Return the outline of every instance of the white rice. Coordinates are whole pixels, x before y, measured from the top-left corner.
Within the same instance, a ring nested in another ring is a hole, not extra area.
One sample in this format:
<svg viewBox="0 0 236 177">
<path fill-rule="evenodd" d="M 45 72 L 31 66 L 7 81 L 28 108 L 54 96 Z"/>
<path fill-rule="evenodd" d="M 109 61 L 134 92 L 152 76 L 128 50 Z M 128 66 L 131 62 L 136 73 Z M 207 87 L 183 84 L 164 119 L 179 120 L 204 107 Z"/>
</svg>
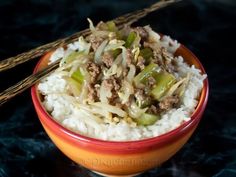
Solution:
<svg viewBox="0 0 236 177">
<path fill-rule="evenodd" d="M 181 101 L 181 106 L 176 109 L 172 109 L 161 115 L 161 119 L 157 121 L 154 125 L 148 126 L 133 126 L 123 121 L 122 121 L 117 124 L 107 124 L 104 122 L 98 123 L 85 111 L 76 105 L 76 99 L 68 94 L 68 86 L 62 75 L 64 74 L 52 74 L 43 80 L 41 82 L 38 86 L 38 90 L 45 96 L 43 103 L 45 107 L 51 114 L 53 118 L 67 128 L 77 133 L 91 137 L 106 140 L 117 141 L 138 140 L 158 136 L 174 129 L 181 125 L 182 123 L 190 120 L 190 117 L 198 102 L 197 99 L 203 86 L 203 81 L 206 77 L 206 75 L 202 75 L 200 70 L 195 68 L 195 66 L 189 66 L 184 62 L 183 58 L 180 56 L 175 58 L 177 65 L 177 70 L 176 77 L 186 77 L 187 73 L 191 73 L 191 78 Z M 173 53 L 179 46 L 178 42 L 172 40 L 168 37 L 164 37 L 162 40 L 163 45 L 168 48 L 169 51 Z M 61 48 L 58 48 L 52 55 L 49 63 L 53 62 L 65 55 L 65 51 Z M 78 43 L 68 45 L 70 49 L 73 50 L 79 49 Z M 169 42 L 171 45 L 167 46 Z"/>
</svg>

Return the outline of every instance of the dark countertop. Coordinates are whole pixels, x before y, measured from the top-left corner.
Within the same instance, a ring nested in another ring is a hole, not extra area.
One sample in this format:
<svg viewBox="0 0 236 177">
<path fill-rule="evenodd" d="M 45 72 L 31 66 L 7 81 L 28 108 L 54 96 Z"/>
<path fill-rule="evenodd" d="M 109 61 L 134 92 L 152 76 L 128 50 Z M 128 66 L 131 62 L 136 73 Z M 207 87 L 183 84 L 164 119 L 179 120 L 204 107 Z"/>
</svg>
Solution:
<svg viewBox="0 0 236 177">
<path fill-rule="evenodd" d="M 236 95 L 236 67 L 235 63 L 236 57 L 236 47 L 235 43 L 236 35 L 236 2 L 232 0 L 189 0 L 153 13 L 140 21 L 138 25 L 150 24 L 156 31 L 169 35 L 185 45 L 199 57 L 207 72 L 210 84 L 210 92 L 208 105 L 202 120 L 194 134 L 188 142 L 175 156 L 159 167 L 139 176 L 145 177 L 163 176 L 168 177 L 204 177 L 208 176 L 221 177 L 236 177 L 236 113 L 235 109 Z M 125 0 L 115 1 L 102 0 L 98 1 L 92 0 L 63 0 L 54 1 L 50 0 L 25 0 L 21 1 L 13 0 L 0 0 L 0 58 L 3 59 L 12 56 L 73 33 L 87 27 L 86 16 L 97 22 L 101 20 L 107 20 L 133 10 L 142 8 L 154 2 L 138 0 L 134 2 Z M 97 176 L 74 163 L 61 153 L 52 143 L 44 131 L 37 117 L 33 107 L 29 90 L 0 107 L 0 177 L 15 177 L 19 176 L 30 177 L 56 177 L 70 176 L 91 177 Z M 30 74 L 38 59 L 0 74 L 0 89 L 4 89 Z"/>
</svg>

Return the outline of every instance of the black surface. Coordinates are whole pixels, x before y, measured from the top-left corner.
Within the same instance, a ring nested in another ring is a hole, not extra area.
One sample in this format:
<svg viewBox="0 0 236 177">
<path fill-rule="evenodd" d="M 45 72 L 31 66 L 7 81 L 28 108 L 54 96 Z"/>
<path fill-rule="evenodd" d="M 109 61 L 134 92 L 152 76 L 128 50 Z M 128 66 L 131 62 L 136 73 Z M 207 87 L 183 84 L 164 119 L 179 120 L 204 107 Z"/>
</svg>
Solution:
<svg viewBox="0 0 236 177">
<path fill-rule="evenodd" d="M 136 24 L 140 25 L 149 24 L 157 31 L 171 36 L 187 46 L 199 57 L 207 72 L 210 84 L 210 93 L 208 105 L 202 120 L 195 133 L 184 147 L 171 159 L 159 167 L 141 175 L 143 177 L 163 176 L 168 177 L 178 177 L 182 176 L 201 177 L 209 176 L 220 177 L 236 177 L 236 115 L 235 111 L 236 93 L 236 84 L 235 80 L 236 74 L 235 66 L 236 54 L 235 36 L 236 28 L 236 2 L 232 0 L 192 0 L 183 2 L 177 5 L 160 10 L 149 15 Z M 86 16 L 97 22 L 101 20 L 107 20 L 133 10 L 142 8 L 154 2 L 138 0 L 134 1 L 113 1 L 103 0 L 99 1 L 91 0 L 87 1 L 77 0 L 70 1 L 62 0 L 55 1 L 49 0 L 26 0 L 22 1 L 14 0 L 0 0 L 0 58 L 3 59 L 20 53 L 35 47 L 71 34 L 87 27 Z M 15 98 L 0 108 L 0 177 L 14 177 L 19 176 L 32 177 L 77 176 L 86 177 L 97 176 L 85 169 L 78 166 L 62 154 L 51 142 L 41 126 L 33 107 L 29 90 Z M 32 73 L 33 68 L 38 59 L 0 74 L 1 90 Z"/>
</svg>

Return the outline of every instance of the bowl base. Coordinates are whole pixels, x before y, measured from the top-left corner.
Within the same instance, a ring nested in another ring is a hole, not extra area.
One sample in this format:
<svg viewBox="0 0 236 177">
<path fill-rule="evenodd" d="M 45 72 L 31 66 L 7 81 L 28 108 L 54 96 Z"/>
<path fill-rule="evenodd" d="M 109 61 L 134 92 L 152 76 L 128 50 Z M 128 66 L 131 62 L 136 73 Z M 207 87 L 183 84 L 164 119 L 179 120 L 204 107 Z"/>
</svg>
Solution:
<svg viewBox="0 0 236 177">
<path fill-rule="evenodd" d="M 99 175 L 106 177 L 133 177 L 138 175 L 142 173 L 138 173 L 129 175 L 111 175 L 102 173 L 95 171 L 91 171 Z"/>
</svg>

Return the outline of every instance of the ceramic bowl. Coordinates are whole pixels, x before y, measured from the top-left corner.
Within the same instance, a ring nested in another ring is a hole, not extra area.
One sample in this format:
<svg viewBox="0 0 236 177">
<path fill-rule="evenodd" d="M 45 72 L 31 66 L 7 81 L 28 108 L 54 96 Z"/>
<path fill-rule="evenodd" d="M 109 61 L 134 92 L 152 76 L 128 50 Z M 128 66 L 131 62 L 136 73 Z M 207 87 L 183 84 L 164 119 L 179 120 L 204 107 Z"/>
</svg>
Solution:
<svg viewBox="0 0 236 177">
<path fill-rule="evenodd" d="M 205 79 L 204 84 L 197 107 L 191 117 L 191 120 L 187 121 L 177 128 L 169 132 L 157 137 L 136 141 L 118 142 L 106 141 L 92 138 L 77 134 L 65 128 L 54 120 L 46 111 L 42 104 L 42 97 L 37 89 L 37 85 L 32 87 L 31 92 L 34 106 L 38 115 L 39 119 L 48 135 L 58 148 L 73 161 L 97 173 L 102 174 L 105 176 L 132 176 L 158 166 L 173 156 L 187 141 L 193 133 L 199 122 L 205 109 L 208 98 L 208 79 Z M 175 53 L 177 55 L 182 55 L 186 62 L 194 65 L 204 73 L 206 73 L 202 65 L 196 56 L 192 52 L 182 45 Z M 34 73 L 46 66 L 51 53 L 47 53 L 38 63 L 34 71 Z"/>
</svg>

